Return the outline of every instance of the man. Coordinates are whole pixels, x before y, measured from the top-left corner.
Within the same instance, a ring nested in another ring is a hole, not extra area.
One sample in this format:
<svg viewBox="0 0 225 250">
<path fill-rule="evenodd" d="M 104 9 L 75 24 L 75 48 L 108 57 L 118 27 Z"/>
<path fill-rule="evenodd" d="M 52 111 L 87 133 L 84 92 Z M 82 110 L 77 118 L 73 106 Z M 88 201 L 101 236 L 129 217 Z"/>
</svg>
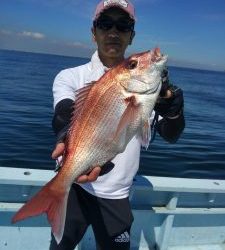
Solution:
<svg viewBox="0 0 225 250">
<path fill-rule="evenodd" d="M 82 238 L 88 226 L 92 225 L 93 231 L 95 236 L 97 249 L 102 250 L 112 250 L 121 249 L 125 250 L 130 248 L 130 230 L 133 219 L 128 197 L 130 187 L 139 165 L 140 149 L 140 141 L 135 137 L 128 144 L 124 152 L 116 156 L 112 161 L 105 164 L 102 168 L 96 165 L 90 173 L 80 176 L 72 186 L 69 196 L 67 210 L 66 223 L 63 238 L 58 246 L 53 236 L 51 241 L 50 250 L 73 250 Z M 131 44 L 135 34 L 134 28 L 135 22 L 134 6 L 129 2 L 124 0 L 108 0 L 102 1 L 98 4 L 95 12 L 92 30 L 93 39 L 97 45 L 97 50 L 92 57 L 90 62 L 81 66 L 61 71 L 56 77 L 54 82 L 53 89 L 55 113 L 53 120 L 53 128 L 57 136 L 57 145 L 51 156 L 55 159 L 63 154 L 65 146 L 64 141 L 73 109 L 73 103 L 75 99 L 75 91 L 80 88 L 84 87 L 87 83 L 98 80 L 107 70 L 124 60 L 124 54 L 127 47 Z M 164 84 L 161 92 L 161 96 L 155 108 L 156 114 L 154 118 L 155 130 L 166 140 L 170 142 L 175 142 L 180 135 L 184 127 L 183 106 L 183 100 L 182 91 L 178 88 L 169 84 L 168 79 L 167 71 L 165 69 L 163 79 Z M 163 117 L 158 123 L 157 117 Z M 123 233 L 123 241 L 120 240 Z"/>
</svg>

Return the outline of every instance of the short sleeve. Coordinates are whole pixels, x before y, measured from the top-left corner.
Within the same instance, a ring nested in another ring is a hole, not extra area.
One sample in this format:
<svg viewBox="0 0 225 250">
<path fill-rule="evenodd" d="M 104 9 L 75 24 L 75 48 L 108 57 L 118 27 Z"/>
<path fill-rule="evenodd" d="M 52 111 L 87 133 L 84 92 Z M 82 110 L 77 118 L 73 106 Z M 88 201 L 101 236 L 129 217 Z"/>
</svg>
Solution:
<svg viewBox="0 0 225 250">
<path fill-rule="evenodd" d="M 75 100 L 76 82 L 75 75 L 73 74 L 72 73 L 70 69 L 66 69 L 64 70 L 63 70 L 55 77 L 53 85 L 53 90 L 54 108 L 56 107 L 57 103 L 64 99 L 70 99 L 74 101 Z"/>
</svg>

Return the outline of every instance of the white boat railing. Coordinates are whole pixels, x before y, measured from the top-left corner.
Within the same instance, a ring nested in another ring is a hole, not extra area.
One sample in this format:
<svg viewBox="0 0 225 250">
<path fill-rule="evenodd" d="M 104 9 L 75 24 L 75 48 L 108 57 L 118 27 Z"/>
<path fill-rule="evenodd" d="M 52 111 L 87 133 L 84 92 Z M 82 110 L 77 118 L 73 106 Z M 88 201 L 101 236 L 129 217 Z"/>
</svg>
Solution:
<svg viewBox="0 0 225 250">
<path fill-rule="evenodd" d="M 130 196 L 134 217 L 134 221 L 131 234 L 131 250 L 141 249 L 180 250 L 220 250 L 225 249 L 225 180 L 190 179 L 148 176 L 137 176 L 135 177 Z M 9 250 L 47 250 L 49 246 L 50 236 L 50 229 L 45 216 L 40 216 L 23 221 L 15 225 L 11 225 L 11 219 L 14 213 L 47 182 L 55 175 L 54 171 L 0 167 L 0 249 Z M 77 248 L 81 250 L 90 250 L 95 249 L 95 245 L 91 228 L 86 233 L 84 238 Z"/>
</svg>

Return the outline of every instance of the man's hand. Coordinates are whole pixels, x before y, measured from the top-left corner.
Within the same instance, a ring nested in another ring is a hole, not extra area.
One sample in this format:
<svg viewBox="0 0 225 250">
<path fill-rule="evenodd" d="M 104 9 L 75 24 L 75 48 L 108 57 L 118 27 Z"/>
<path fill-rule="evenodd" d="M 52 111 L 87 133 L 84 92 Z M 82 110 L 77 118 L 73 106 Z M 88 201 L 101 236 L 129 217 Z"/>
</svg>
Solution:
<svg viewBox="0 0 225 250">
<path fill-rule="evenodd" d="M 165 96 L 159 96 L 154 109 L 156 111 L 163 117 L 171 119 L 175 119 L 179 117 L 182 113 L 184 103 L 183 96 L 183 91 L 178 87 L 174 85 L 170 84 L 169 86 L 168 84 L 168 89 L 165 90 L 164 95 Z"/>
<path fill-rule="evenodd" d="M 63 155 L 65 148 L 65 143 L 61 142 L 59 143 L 58 143 L 52 153 L 52 159 L 56 159 L 55 160 L 59 157 Z"/>
<path fill-rule="evenodd" d="M 167 68 L 165 68 L 162 73 L 161 78 L 162 76 L 162 85 L 160 93 L 154 109 L 156 111 L 163 117 L 171 119 L 177 119 L 182 113 L 184 102 L 183 97 L 183 93 L 182 89 L 176 86 L 171 84 L 169 78 L 169 73 Z"/>
<path fill-rule="evenodd" d="M 101 167 L 100 166 L 96 166 L 87 174 L 85 174 L 80 176 L 75 180 L 77 183 L 81 183 L 92 182 L 96 180 L 97 180 L 98 177 L 100 173 L 101 169 Z"/>
<path fill-rule="evenodd" d="M 172 98 L 173 96 L 173 94 L 171 90 L 169 89 L 167 89 L 165 93 L 165 96 L 161 97 L 158 98 L 167 98 L 165 99 L 169 98 Z"/>
<path fill-rule="evenodd" d="M 95 181 L 98 177 L 100 173 L 101 169 L 100 166 L 96 166 L 87 174 L 85 174 L 78 177 L 75 181 L 78 183 L 82 183 L 91 182 Z M 61 143 L 63 142 L 59 143 L 58 143 L 52 153 L 52 157 L 53 159 L 57 159 L 58 157 L 63 156 L 63 155 L 65 148 L 65 143 Z"/>
</svg>

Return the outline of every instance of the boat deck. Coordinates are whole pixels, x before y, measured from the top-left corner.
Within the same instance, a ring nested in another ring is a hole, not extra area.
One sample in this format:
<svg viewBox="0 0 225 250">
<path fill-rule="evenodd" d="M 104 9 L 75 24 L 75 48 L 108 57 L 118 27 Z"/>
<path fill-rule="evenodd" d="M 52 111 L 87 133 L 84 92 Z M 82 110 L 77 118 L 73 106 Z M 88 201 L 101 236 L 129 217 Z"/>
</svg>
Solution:
<svg viewBox="0 0 225 250">
<path fill-rule="evenodd" d="M 164 250 L 225 250 L 225 180 L 212 180 L 190 179 L 147 176 L 136 176 L 131 192 L 130 199 L 134 216 L 134 222 L 131 234 L 131 250 L 155 249 Z M 53 177 L 55 173 L 49 170 L 41 170 L 10 168 L 0 167 L 0 250 L 47 250 L 49 246 L 50 236 L 50 229 L 45 216 L 40 216 L 23 221 L 15 225 L 11 225 L 11 219 L 14 213 L 35 193 L 47 182 Z M 90 227 L 82 241 L 75 250 L 95 250 L 95 245 L 92 231 Z"/>
</svg>

